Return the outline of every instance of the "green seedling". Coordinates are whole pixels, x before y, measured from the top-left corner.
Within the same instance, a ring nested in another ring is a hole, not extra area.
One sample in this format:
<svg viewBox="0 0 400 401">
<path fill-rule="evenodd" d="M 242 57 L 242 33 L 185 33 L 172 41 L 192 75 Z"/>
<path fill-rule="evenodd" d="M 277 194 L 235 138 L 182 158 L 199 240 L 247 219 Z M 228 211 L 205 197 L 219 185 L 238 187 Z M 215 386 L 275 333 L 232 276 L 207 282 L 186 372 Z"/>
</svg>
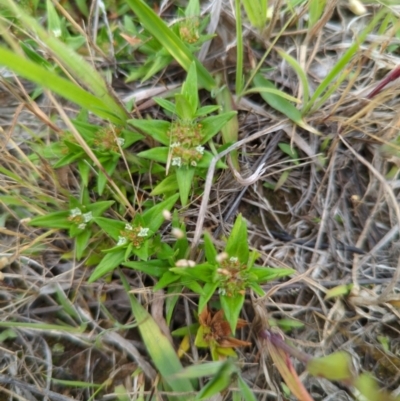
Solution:
<svg viewBox="0 0 400 401">
<path fill-rule="evenodd" d="M 139 153 L 140 157 L 146 158 L 166 165 L 166 175 L 171 174 L 155 187 L 152 194 L 175 193 L 178 188 L 182 205 L 187 205 L 194 178 L 204 176 L 213 157 L 212 153 L 206 150 L 204 145 L 211 140 L 232 117 L 236 115 L 236 111 L 205 117 L 204 116 L 218 110 L 219 106 L 208 106 L 200 107 L 199 102 L 196 67 L 194 63 L 190 67 L 186 81 L 182 86 L 181 92 L 175 96 L 175 103 L 165 99 L 156 98 L 157 103 L 170 113 L 176 116 L 175 120 L 171 122 L 156 120 L 129 120 L 130 124 L 146 133 L 164 146 L 150 149 Z M 219 167 L 223 167 L 224 163 L 219 163 Z"/>
</svg>

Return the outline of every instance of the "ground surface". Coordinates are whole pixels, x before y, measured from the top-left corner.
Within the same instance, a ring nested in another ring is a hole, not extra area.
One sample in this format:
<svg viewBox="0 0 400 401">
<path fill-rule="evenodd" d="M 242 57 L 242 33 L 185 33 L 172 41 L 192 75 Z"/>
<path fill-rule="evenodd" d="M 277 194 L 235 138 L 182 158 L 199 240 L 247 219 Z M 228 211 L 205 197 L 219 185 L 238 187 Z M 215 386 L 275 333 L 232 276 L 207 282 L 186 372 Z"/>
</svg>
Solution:
<svg viewBox="0 0 400 401">
<path fill-rule="evenodd" d="M 289 320 L 300 324 L 287 333 L 296 347 L 314 356 L 323 356 L 339 350 L 350 352 L 356 370 L 371 372 L 383 387 L 398 394 L 400 377 L 399 308 L 400 250 L 399 229 L 400 225 L 399 126 L 400 88 L 395 81 L 375 97 L 366 99 L 380 81 L 399 64 L 399 38 L 389 29 L 372 29 L 344 69 L 343 81 L 304 119 L 321 134 L 308 132 L 268 105 L 258 93 L 235 98 L 239 125 L 238 140 L 249 139 L 238 148 L 241 175 L 246 178 L 263 162 L 266 168 L 254 184 L 244 186 L 235 178 L 231 167 L 217 171 L 209 197 L 193 196 L 189 207 L 181 210 L 190 240 L 196 237 L 196 230 L 208 229 L 219 245 L 231 231 L 234 218 L 240 211 L 248 222 L 250 246 L 262 253 L 258 265 L 293 268 L 297 272 L 289 278 L 264 285 L 266 296 L 259 298 L 247 295 L 241 317 L 250 323 L 236 336 L 253 344 L 238 351 L 244 378 L 259 399 L 290 399 L 282 390 L 281 377 L 259 342 L 253 324 L 262 309 L 268 319 Z M 2 328 L 0 334 L 0 399 L 53 400 L 116 400 L 115 390 L 124 388 L 132 399 L 139 399 L 141 390 L 150 395 L 153 385 L 146 374 L 133 374 L 139 366 L 144 370 L 147 353 L 132 316 L 131 306 L 118 274 L 89 284 L 87 280 L 93 268 L 73 258 L 73 243 L 65 231 L 31 228 L 22 220 L 35 215 L 28 206 L 31 198 L 37 204 L 55 199 L 63 206 L 66 200 L 60 188 L 67 188 L 73 195 L 79 193 L 76 165 L 55 170 L 44 160 L 31 162 L 26 156 L 34 151 L 32 138 L 39 135 L 46 144 L 57 141 L 62 132 L 56 133 L 28 109 L 24 93 L 17 100 L 3 84 L 1 95 L 2 155 L 0 163 L 1 243 L 0 322 L 19 322 Z M 378 11 L 378 7 L 369 5 L 365 15 L 357 16 L 342 2 L 332 1 L 313 31 L 307 29 L 307 7 L 296 7 L 297 19 L 283 29 L 288 15 L 277 13 L 263 35 L 245 22 L 243 30 L 245 47 L 244 64 L 246 73 L 259 62 L 266 49 L 272 50 L 263 63 L 265 77 L 286 93 L 301 99 L 303 89 L 293 68 L 276 51 L 281 49 L 297 60 L 306 73 L 312 93 L 329 74 Z M 203 46 L 198 56 L 211 73 L 221 72 L 233 94 L 236 66 L 234 17 L 229 2 L 203 4 L 204 13 L 212 13 L 209 30 L 217 35 L 209 46 Z M 193 322 L 197 296 L 189 292 L 179 300 L 169 329 L 163 316 L 164 291 L 153 292 L 154 278 L 130 269 L 123 269 L 131 287 L 166 333 Z M 141 86 L 140 81 L 124 84 L 123 62 L 115 70 L 114 87 L 120 99 L 137 98 L 138 114 L 168 119 L 151 100 L 153 90 L 181 84 L 186 74 L 174 63 Z M 305 375 L 300 376 L 314 400 L 352 400 L 355 396 L 345 385 Z M 43 95 L 36 101 L 44 114 L 51 117 L 61 130 L 65 129 L 47 96 Z M 208 352 L 191 347 L 181 361 L 185 366 L 209 358 Z M 324 299 L 327 291 L 344 284 L 354 285 L 344 296 Z M 147 188 L 152 178 L 136 170 L 132 179 Z M 161 14 L 168 22 L 174 18 L 175 6 L 164 4 Z M 149 142 L 139 142 L 128 151 L 132 154 L 148 148 Z M 16 92 L 20 91 L 15 78 L 2 78 Z M 213 104 L 209 94 L 201 90 L 200 97 L 204 104 Z M 282 150 L 282 144 L 292 144 L 296 157 Z M 79 108 L 65 103 L 65 108 L 71 117 Z M 165 224 L 163 241 L 170 242 L 171 237 Z M 199 213 L 202 202 L 207 202 L 206 214 Z M 397 139 L 397 148 L 390 150 L 387 145 Z M 400 8 L 393 6 L 391 12 L 398 17 Z M 32 179 L 33 168 L 41 172 Z M 305 367 L 294 362 L 300 373 Z M 65 326 L 65 330 L 46 325 Z"/>
</svg>

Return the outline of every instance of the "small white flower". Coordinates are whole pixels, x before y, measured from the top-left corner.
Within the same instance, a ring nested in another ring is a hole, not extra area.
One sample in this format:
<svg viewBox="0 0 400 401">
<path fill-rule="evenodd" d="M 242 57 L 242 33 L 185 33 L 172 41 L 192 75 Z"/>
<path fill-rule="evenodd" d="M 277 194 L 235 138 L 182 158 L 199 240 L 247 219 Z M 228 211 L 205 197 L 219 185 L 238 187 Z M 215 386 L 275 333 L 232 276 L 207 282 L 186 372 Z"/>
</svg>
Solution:
<svg viewBox="0 0 400 401">
<path fill-rule="evenodd" d="M 197 166 L 197 162 L 193 160 L 193 162 L 192 160 L 190 164 L 192 165 L 190 166 L 196 167 Z"/>
<path fill-rule="evenodd" d="M 170 148 L 174 148 L 180 146 L 181 145 L 180 142 L 175 142 L 171 144 L 170 147 Z"/>
<path fill-rule="evenodd" d="M 88 213 L 83 214 L 83 218 L 85 223 L 86 223 L 90 222 L 93 218 L 92 212 L 88 212 Z"/>
<path fill-rule="evenodd" d="M 71 210 L 70 211 L 70 216 L 73 217 L 79 216 L 83 214 L 82 213 L 80 209 L 79 208 L 75 208 Z"/>
<path fill-rule="evenodd" d="M 127 242 L 127 238 L 120 236 L 118 238 L 117 246 L 125 245 Z"/>
<path fill-rule="evenodd" d="M 85 223 L 82 223 L 78 225 L 78 228 L 82 230 L 85 229 L 86 225 Z"/>
<path fill-rule="evenodd" d="M 197 152 L 203 155 L 204 153 L 205 148 L 203 146 L 199 145 L 194 149 L 197 151 Z"/>
<path fill-rule="evenodd" d="M 125 230 L 132 231 L 133 229 L 132 225 L 128 223 L 125 225 Z"/>
<path fill-rule="evenodd" d="M 57 38 L 61 36 L 61 32 L 62 33 L 60 29 L 54 29 L 53 32 L 54 36 Z"/>
<path fill-rule="evenodd" d="M 172 159 L 172 166 L 176 166 L 180 167 L 181 165 L 181 159 L 180 157 L 176 157 Z"/>
<path fill-rule="evenodd" d="M 122 147 L 124 145 L 125 141 L 125 139 L 120 137 L 119 137 L 115 139 L 117 140 L 116 141 L 119 145 L 120 146 Z"/>
<path fill-rule="evenodd" d="M 218 291 L 219 295 L 224 295 L 222 296 L 226 295 L 226 290 L 223 288 L 219 288 Z"/>
<path fill-rule="evenodd" d="M 139 233 L 136 235 L 139 237 L 144 237 L 148 236 L 149 228 L 142 228 L 141 226 Z"/>
<path fill-rule="evenodd" d="M 238 258 L 236 257 L 232 257 L 228 260 L 233 263 L 234 263 L 238 262 Z"/>
</svg>

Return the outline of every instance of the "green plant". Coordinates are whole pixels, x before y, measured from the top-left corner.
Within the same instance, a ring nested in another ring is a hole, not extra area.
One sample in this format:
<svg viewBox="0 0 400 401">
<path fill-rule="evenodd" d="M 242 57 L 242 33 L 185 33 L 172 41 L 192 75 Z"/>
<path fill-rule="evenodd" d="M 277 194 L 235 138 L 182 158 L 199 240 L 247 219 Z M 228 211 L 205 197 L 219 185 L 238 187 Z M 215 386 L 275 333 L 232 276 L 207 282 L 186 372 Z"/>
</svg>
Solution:
<svg viewBox="0 0 400 401">
<path fill-rule="evenodd" d="M 179 188 L 181 202 L 183 206 L 187 204 L 193 181 L 197 176 L 203 177 L 214 155 L 206 150 L 205 146 L 237 112 L 228 112 L 213 116 L 203 117 L 218 110 L 219 106 L 199 106 L 196 66 L 193 62 L 190 68 L 185 82 L 182 86 L 181 93 L 175 95 L 175 103 L 161 98 L 155 98 L 156 102 L 168 112 L 175 116 L 175 120 L 171 122 L 156 120 L 128 120 L 131 125 L 142 130 L 164 146 L 150 149 L 139 153 L 138 156 L 152 160 L 166 165 L 166 174 L 172 173 L 157 185 L 152 191 L 153 195 L 164 193 L 174 193 Z M 219 167 L 225 166 L 220 162 Z"/>
<path fill-rule="evenodd" d="M 171 210 L 178 199 L 178 195 L 175 195 L 149 208 L 142 213 L 136 213 L 132 221 L 123 221 L 107 218 L 98 217 L 94 219 L 95 223 L 100 226 L 109 237 L 115 242 L 115 246 L 109 249 L 102 251 L 106 254 L 90 276 L 89 282 L 93 282 L 106 274 L 111 272 L 123 262 L 125 262 L 132 256 L 145 261 L 150 257 L 156 254 L 161 243 L 159 236 L 157 233 L 164 220 L 163 212 Z"/>
<path fill-rule="evenodd" d="M 72 123 L 82 138 L 77 138 L 72 133 L 66 132 L 63 136 L 60 141 L 52 143 L 50 146 L 46 146 L 42 143 L 32 146 L 39 156 L 43 157 L 53 162 L 53 168 L 57 169 L 73 163 L 76 163 L 79 170 L 81 182 L 84 187 L 88 187 L 94 169 L 96 180 L 96 189 L 98 194 L 102 195 L 108 179 L 107 175 L 111 176 L 114 172 L 121 157 L 121 151 L 128 148 L 134 143 L 142 139 L 142 135 L 130 131 L 111 124 L 105 127 L 101 127 L 76 119 Z M 101 166 L 100 169 L 94 162 L 93 155 Z M 92 157 L 88 154 L 86 146 L 92 151 Z M 33 160 L 37 159 L 35 155 L 30 158 Z"/>
<path fill-rule="evenodd" d="M 96 218 L 104 213 L 115 201 L 100 201 L 92 204 L 86 195 L 82 203 L 71 197 L 68 210 L 50 213 L 43 216 L 36 217 L 30 220 L 29 224 L 33 226 L 68 230 L 69 236 L 75 239 L 75 250 L 77 260 L 79 260 L 85 255 L 85 251 L 94 232 L 93 229 L 93 223 Z"/>
<path fill-rule="evenodd" d="M 254 251 L 250 252 L 247 237 L 247 226 L 240 214 L 237 218 L 227 242 L 224 252 L 219 255 L 210 236 L 206 233 L 204 237 L 204 247 L 206 262 L 186 267 L 182 266 L 170 268 L 169 273 L 162 277 L 155 288 L 161 288 L 171 284 L 190 282 L 204 283 L 203 289 L 199 292 L 200 297 L 197 311 L 201 313 L 215 292 L 218 291 L 221 307 L 233 333 L 236 329 L 239 315 L 242 308 L 247 290 L 252 290 L 260 296 L 265 294 L 260 284 L 282 277 L 287 276 L 295 272 L 291 269 L 282 269 L 256 266 L 255 262 L 258 257 L 258 253 Z"/>
<path fill-rule="evenodd" d="M 129 20 L 125 20 L 125 32 L 127 33 L 122 34 L 135 50 L 147 56 L 145 62 L 140 64 L 140 66 L 131 68 L 127 78 L 127 82 L 138 80 L 146 81 L 164 68 L 171 64 L 174 58 L 173 52 L 172 55 L 160 40 L 155 37 L 147 30 L 141 31 L 130 18 Z M 169 33 L 175 35 L 175 40 L 183 47 L 184 45 L 191 54 L 195 54 L 200 48 L 203 43 L 211 39 L 213 35 L 208 35 L 203 33 L 209 21 L 209 18 L 200 18 L 200 9 L 198 0 L 191 0 L 184 10 L 179 9 L 177 13 L 177 18 L 175 22 L 169 26 Z M 158 21 L 157 17 L 153 16 L 155 21 Z"/>
</svg>

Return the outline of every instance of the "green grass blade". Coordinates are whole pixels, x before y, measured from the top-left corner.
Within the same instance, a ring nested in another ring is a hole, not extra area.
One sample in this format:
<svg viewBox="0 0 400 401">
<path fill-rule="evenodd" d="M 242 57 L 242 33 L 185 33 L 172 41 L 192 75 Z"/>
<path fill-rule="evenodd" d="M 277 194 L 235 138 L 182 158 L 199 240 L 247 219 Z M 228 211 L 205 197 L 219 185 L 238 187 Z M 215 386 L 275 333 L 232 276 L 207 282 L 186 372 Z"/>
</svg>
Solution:
<svg viewBox="0 0 400 401">
<path fill-rule="evenodd" d="M 236 95 L 240 97 L 241 96 L 244 84 L 243 69 L 243 35 L 242 30 L 241 7 L 241 0 L 235 0 L 235 6 L 236 28 L 236 36 L 237 44 L 236 48 L 237 52 L 236 57 Z"/>
<path fill-rule="evenodd" d="M 257 74 L 254 78 L 254 84 L 257 90 L 265 101 L 273 108 L 277 110 L 286 116 L 295 123 L 299 126 L 316 135 L 321 135 L 318 131 L 304 121 L 303 120 L 300 111 L 291 103 L 287 99 L 288 95 L 283 92 L 278 90 L 274 85 L 260 74 Z M 292 98 L 296 100 L 298 99 Z"/>
<path fill-rule="evenodd" d="M 293 68 L 297 75 L 300 81 L 302 86 L 303 98 L 302 104 L 304 105 L 308 104 L 309 98 L 309 88 L 308 81 L 306 75 L 304 71 L 300 65 L 295 59 L 285 52 L 280 50 L 278 50 L 279 55 Z"/>
<path fill-rule="evenodd" d="M 251 24 L 258 29 L 261 30 L 265 27 L 267 19 L 268 0 L 242 0 L 246 13 L 249 19 Z"/>
<path fill-rule="evenodd" d="M 7 67 L 17 74 L 27 79 L 51 90 L 56 93 L 101 117 L 117 123 L 121 121 L 117 117 L 109 112 L 105 103 L 99 98 L 93 95 L 67 80 L 27 59 L 14 53 L 7 49 L 0 47 L 0 64 Z"/>
<path fill-rule="evenodd" d="M 125 277 L 121 273 L 121 279 L 125 289 L 129 295 L 132 311 L 137 321 L 139 330 L 141 334 L 144 343 L 150 356 L 152 361 L 161 375 L 164 379 L 168 378 L 168 385 L 174 392 L 185 393 L 195 392 L 189 379 L 173 375 L 180 373 L 183 369 L 180 361 L 173 347 L 167 338 L 161 331 L 158 325 L 152 317 L 146 310 L 137 300 L 134 295 L 128 293 L 131 289 Z M 193 400 L 193 393 L 174 397 L 175 400 Z"/>
<path fill-rule="evenodd" d="M 309 30 L 318 22 L 321 17 L 323 13 L 326 2 L 326 0 L 310 0 L 309 3 L 309 17 L 308 26 Z"/>
<path fill-rule="evenodd" d="M 189 50 L 180 38 L 173 32 L 168 27 L 162 19 L 146 4 L 140 0 L 127 0 L 128 4 L 140 20 L 145 29 L 151 33 L 187 72 L 192 62 L 196 63 L 198 79 L 199 85 L 209 90 L 213 89 L 216 85 L 214 80 L 210 74 L 206 69 Z"/>
<path fill-rule="evenodd" d="M 382 8 L 371 21 L 360 35 L 358 39 L 354 42 L 344 54 L 340 60 L 335 65 L 330 72 L 320 84 L 306 106 L 303 110 L 303 115 L 307 114 L 314 105 L 316 101 L 331 84 L 336 77 L 345 67 L 349 63 L 350 59 L 354 56 L 359 48 L 360 44 L 364 41 L 367 36 L 377 25 L 379 21 L 387 12 L 386 8 Z"/>
<path fill-rule="evenodd" d="M 12 0 L 2 0 L 1 3 L 22 23 L 24 27 L 32 32 L 34 37 L 38 37 L 68 71 L 73 77 L 88 88 L 97 97 L 101 99 L 103 104 L 106 105 L 107 112 L 124 122 L 127 117 L 127 113 L 115 98 L 111 94 L 110 90 L 99 72 L 97 71 L 79 55 L 52 34 L 48 32 L 32 17 L 28 14 Z"/>
</svg>

